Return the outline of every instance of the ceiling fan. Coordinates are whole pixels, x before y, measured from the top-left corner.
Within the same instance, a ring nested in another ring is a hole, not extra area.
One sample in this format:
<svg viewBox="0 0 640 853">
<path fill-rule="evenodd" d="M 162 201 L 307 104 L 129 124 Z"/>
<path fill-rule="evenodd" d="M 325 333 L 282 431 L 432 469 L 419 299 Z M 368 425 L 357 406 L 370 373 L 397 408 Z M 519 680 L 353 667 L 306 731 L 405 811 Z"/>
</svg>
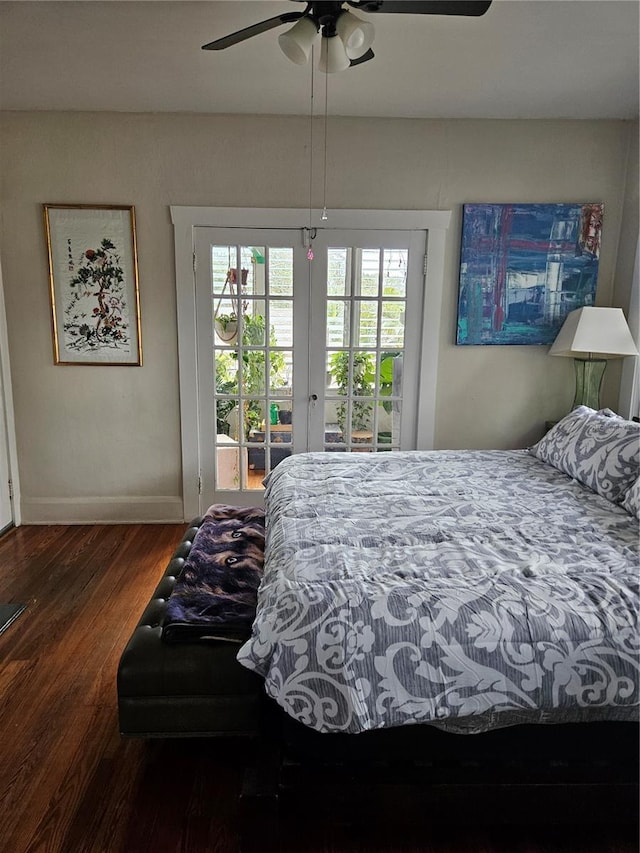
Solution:
<svg viewBox="0 0 640 853">
<path fill-rule="evenodd" d="M 303 65 L 308 61 L 315 38 L 321 33 L 321 52 L 319 69 L 327 73 L 336 72 L 365 62 L 375 57 L 371 47 L 374 37 L 374 28 L 371 23 L 351 13 L 345 6 L 368 13 L 435 14 L 444 15 L 479 16 L 485 13 L 493 0 L 343 0 L 309 0 L 304 11 L 287 12 L 260 22 L 203 45 L 203 50 L 221 50 L 246 40 L 281 25 L 295 22 L 292 28 L 279 36 L 280 47 L 287 57 L 296 64 Z"/>
</svg>

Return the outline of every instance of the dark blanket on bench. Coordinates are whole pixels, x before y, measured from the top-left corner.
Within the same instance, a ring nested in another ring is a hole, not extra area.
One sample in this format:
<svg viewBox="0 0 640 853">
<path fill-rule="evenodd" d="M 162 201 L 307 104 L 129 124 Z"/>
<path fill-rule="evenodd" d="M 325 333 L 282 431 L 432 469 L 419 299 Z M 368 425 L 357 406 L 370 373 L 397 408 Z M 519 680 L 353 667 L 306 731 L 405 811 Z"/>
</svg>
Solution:
<svg viewBox="0 0 640 853">
<path fill-rule="evenodd" d="M 162 633 L 163 640 L 170 643 L 218 640 L 242 643 L 249 637 L 256 610 L 257 590 L 262 578 L 264 557 L 265 523 L 264 509 L 254 507 L 238 507 L 220 504 L 209 508 L 195 536 L 187 558 L 167 603 Z"/>
</svg>

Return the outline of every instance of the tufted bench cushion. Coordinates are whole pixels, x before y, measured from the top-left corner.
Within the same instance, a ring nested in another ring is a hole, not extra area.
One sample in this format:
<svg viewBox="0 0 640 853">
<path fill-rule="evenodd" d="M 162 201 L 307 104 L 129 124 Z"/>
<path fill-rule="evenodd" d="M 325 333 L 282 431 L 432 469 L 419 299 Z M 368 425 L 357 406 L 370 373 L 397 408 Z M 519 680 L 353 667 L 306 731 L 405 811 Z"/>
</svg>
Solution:
<svg viewBox="0 0 640 853">
<path fill-rule="evenodd" d="M 193 521 L 173 555 L 162 578 L 121 656 L 117 678 L 119 725 L 121 734 L 136 737 L 167 737 L 233 735 L 257 735 L 264 681 L 235 661 L 239 645 L 231 642 L 211 642 L 168 644 L 162 640 L 162 627 L 167 600 L 189 553 L 193 539 L 203 519 L 199 518 Z"/>
</svg>

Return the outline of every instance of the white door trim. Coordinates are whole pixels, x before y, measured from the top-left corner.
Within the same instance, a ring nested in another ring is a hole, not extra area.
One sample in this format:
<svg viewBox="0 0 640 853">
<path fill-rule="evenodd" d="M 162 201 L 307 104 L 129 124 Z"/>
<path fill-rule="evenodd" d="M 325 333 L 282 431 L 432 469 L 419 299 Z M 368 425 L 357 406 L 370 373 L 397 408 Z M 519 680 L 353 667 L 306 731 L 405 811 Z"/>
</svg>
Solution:
<svg viewBox="0 0 640 853">
<path fill-rule="evenodd" d="M 357 210 L 345 209 L 331 210 L 327 220 L 322 220 L 322 210 L 316 209 L 311 211 L 311 217 L 308 209 L 274 208 L 223 208 L 170 206 L 171 216 L 174 226 L 190 227 L 205 226 L 211 227 L 272 228 L 278 229 L 312 227 L 325 229 L 386 230 L 448 230 L 452 211 L 390 210 Z"/>
<path fill-rule="evenodd" d="M 0 389 L 4 396 L 4 411 L 9 470 L 12 486 L 12 504 L 13 524 L 18 527 L 21 523 L 21 509 L 20 505 L 21 497 L 18 464 L 16 436 L 9 352 L 8 336 L 2 274 L 2 269 L 0 264 L 0 365 L 2 373 L 0 385 Z"/>
<path fill-rule="evenodd" d="M 289 228 L 404 230 L 427 230 L 428 260 L 425 282 L 424 347 L 420 373 L 421 402 L 418 418 L 418 449 L 431 449 L 434 437 L 437 367 L 444 268 L 444 253 L 447 230 L 451 219 L 451 211 L 389 210 L 330 210 L 328 220 L 322 220 L 322 210 L 279 208 L 233 208 L 169 206 L 174 227 L 180 395 L 180 411 L 182 438 L 183 505 L 185 521 L 199 513 L 199 454 L 194 255 L 195 251 L 195 227 L 284 229 Z"/>
</svg>

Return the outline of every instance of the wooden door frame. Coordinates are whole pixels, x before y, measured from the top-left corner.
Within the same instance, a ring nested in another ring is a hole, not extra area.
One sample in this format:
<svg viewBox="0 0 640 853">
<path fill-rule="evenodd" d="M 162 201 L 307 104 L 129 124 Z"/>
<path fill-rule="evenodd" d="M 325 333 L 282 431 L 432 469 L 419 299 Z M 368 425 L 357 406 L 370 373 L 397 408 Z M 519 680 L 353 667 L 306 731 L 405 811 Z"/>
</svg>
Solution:
<svg viewBox="0 0 640 853">
<path fill-rule="evenodd" d="M 290 208 L 233 208 L 170 206 L 171 219 L 174 227 L 181 426 L 183 499 L 183 513 L 186 521 L 200 513 L 199 498 L 200 467 L 199 450 L 195 291 L 195 229 L 199 227 L 252 229 L 300 229 L 302 242 L 305 228 L 323 229 L 322 211 Z M 435 425 L 435 403 L 446 235 L 451 219 L 451 211 L 348 210 L 331 210 L 329 224 L 332 229 L 373 230 L 422 230 L 427 232 L 427 262 L 425 266 L 425 303 L 422 357 L 420 367 L 420 403 L 418 413 L 418 449 L 429 449 L 433 447 Z"/>
</svg>

